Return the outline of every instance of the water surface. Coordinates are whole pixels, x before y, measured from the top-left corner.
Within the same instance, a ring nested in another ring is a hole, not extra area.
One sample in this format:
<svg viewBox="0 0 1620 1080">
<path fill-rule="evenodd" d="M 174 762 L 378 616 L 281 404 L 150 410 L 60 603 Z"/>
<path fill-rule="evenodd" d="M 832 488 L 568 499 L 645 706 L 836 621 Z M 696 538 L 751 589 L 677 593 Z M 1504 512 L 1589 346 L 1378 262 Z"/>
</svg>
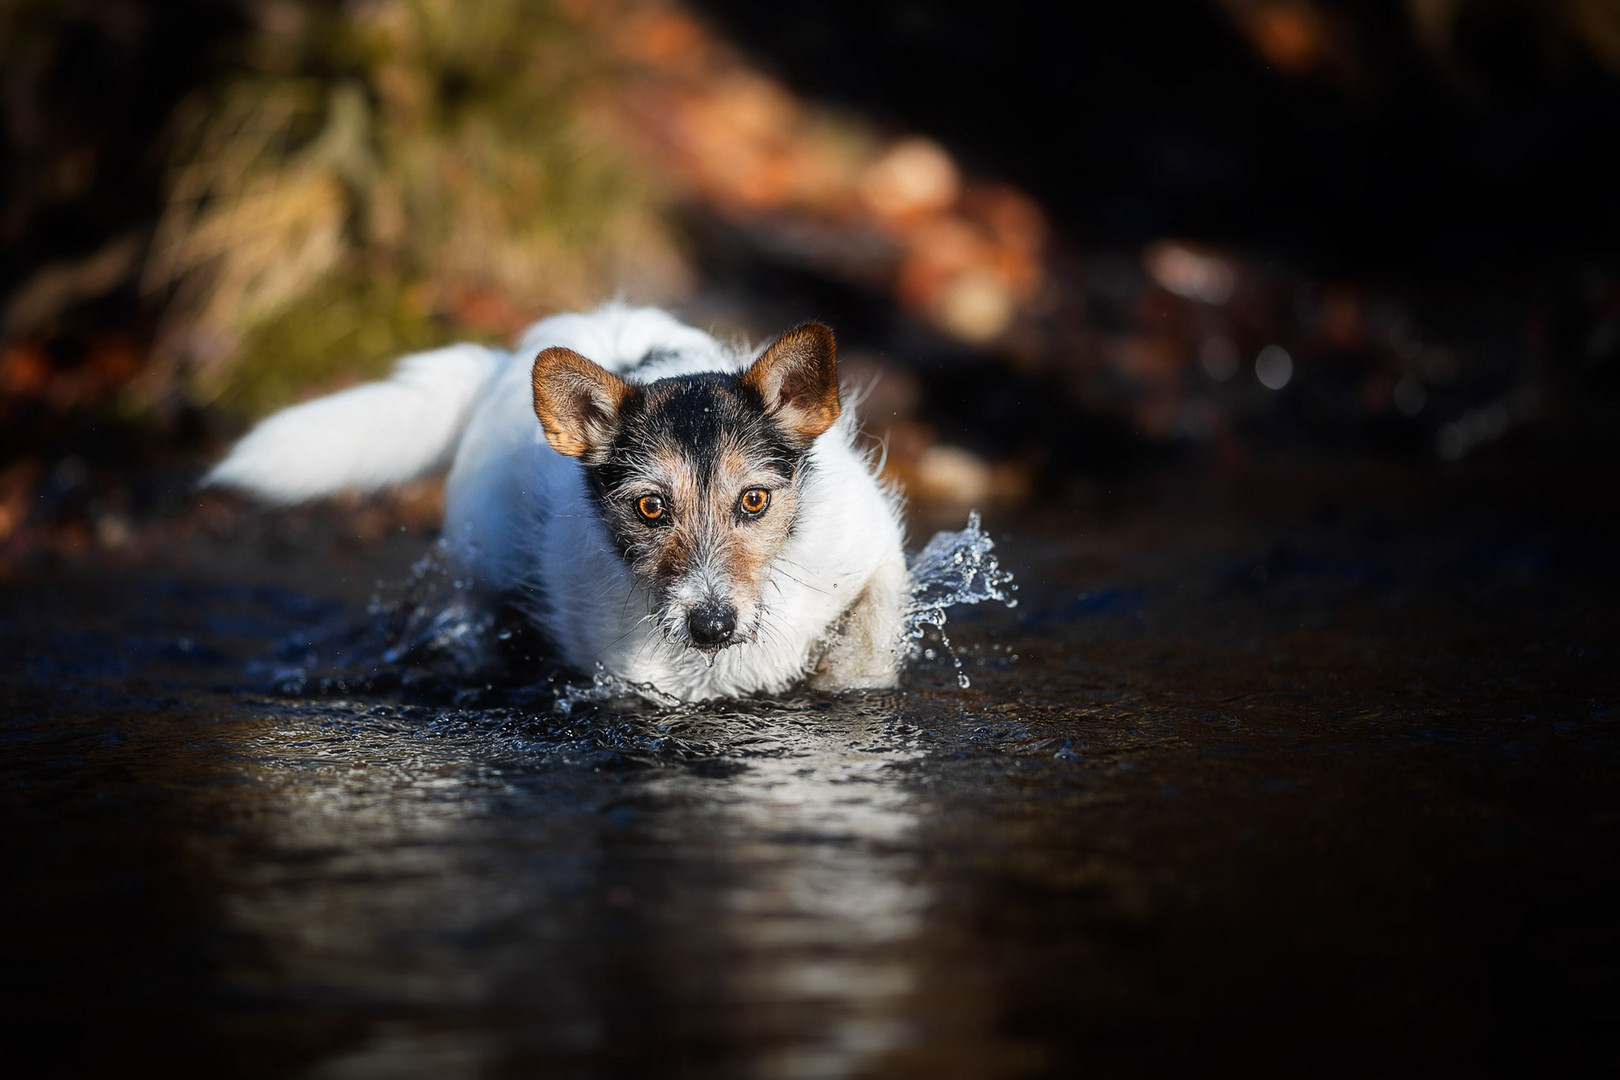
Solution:
<svg viewBox="0 0 1620 1080">
<path fill-rule="evenodd" d="M 375 662 L 387 631 L 366 608 L 378 577 L 397 590 L 421 548 L 405 541 L 340 560 L 315 552 L 269 557 L 205 545 L 141 570 L 79 565 L 13 580 L 0 619 L 0 688 L 5 706 L 3 964 L 15 1045 L 47 1055 L 61 1073 L 272 1076 L 491 1075 L 747 1077 L 1124 1075 L 1230 1063 L 1331 1072 L 1531 1067 L 1551 1043 L 1613 1066 L 1620 866 L 1620 732 L 1607 532 L 1489 511 L 1248 514 L 1176 504 L 1176 510 L 990 524 L 1022 603 L 956 609 L 947 629 L 971 686 L 961 687 L 947 652 L 917 662 L 901 691 L 664 709 L 620 699 L 553 709 L 558 684 Z"/>
</svg>

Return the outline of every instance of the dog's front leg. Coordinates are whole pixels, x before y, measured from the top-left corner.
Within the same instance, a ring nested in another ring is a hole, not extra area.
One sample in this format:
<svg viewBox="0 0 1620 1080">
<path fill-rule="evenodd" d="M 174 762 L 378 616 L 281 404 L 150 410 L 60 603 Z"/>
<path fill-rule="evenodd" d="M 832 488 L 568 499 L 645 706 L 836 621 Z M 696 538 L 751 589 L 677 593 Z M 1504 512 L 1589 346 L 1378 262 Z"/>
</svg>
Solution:
<svg viewBox="0 0 1620 1080">
<path fill-rule="evenodd" d="M 897 557 L 874 573 L 840 623 L 810 681 L 812 689 L 832 692 L 854 689 L 890 688 L 898 683 L 904 613 L 907 594 L 908 578 L 903 558 Z"/>
</svg>

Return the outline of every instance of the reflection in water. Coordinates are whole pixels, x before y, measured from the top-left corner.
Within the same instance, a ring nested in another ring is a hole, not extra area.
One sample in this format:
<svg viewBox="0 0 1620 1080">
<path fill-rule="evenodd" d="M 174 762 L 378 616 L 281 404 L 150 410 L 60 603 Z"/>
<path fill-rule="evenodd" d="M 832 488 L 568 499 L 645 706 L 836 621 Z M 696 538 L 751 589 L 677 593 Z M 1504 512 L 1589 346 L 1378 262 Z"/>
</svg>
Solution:
<svg viewBox="0 0 1620 1080">
<path fill-rule="evenodd" d="M 554 710 L 558 690 L 353 667 L 387 643 L 341 608 L 274 590 L 126 579 L 111 591 L 77 580 L 11 590 L 1 611 L 0 866 L 0 979 L 12 991 L 14 1043 L 80 1076 L 189 1068 L 208 1076 L 394 1076 L 988 1077 L 1184 1070 L 1239 1055 L 1284 1074 L 1331 1053 L 1344 1072 L 1386 1071 L 1390 1062 L 1531 1063 L 1514 1040 L 1598 1046 L 1616 957 L 1616 629 L 1574 568 L 1613 545 L 1563 546 L 1527 531 L 1450 526 L 1429 535 L 1314 533 L 1207 555 L 1208 531 L 1177 517 L 1108 574 L 1076 561 L 1073 536 L 1028 537 L 1019 550 L 1024 604 L 973 607 L 951 626 L 973 686 L 960 689 L 950 663 L 919 664 L 901 692 L 660 709 L 589 692 Z"/>
<path fill-rule="evenodd" d="M 581 746 L 578 735 L 602 719 L 594 716 L 563 726 L 501 712 L 432 717 L 397 707 L 276 708 L 240 748 L 243 777 L 223 808 L 252 838 L 212 853 L 229 928 L 260 943 L 253 960 L 226 975 L 238 993 L 320 1002 L 328 1007 L 489 1011 L 541 1006 L 520 1046 L 475 1026 L 454 1036 L 390 1016 L 325 1062 L 320 1075 L 354 1075 L 409 1055 L 436 1061 L 553 1060 L 610 1052 L 627 1027 L 740 1076 L 848 1076 L 917 1037 L 910 1015 L 921 977 L 915 967 L 931 895 L 919 869 L 916 840 L 921 804 L 905 780 L 922 751 L 887 699 L 875 694 L 863 707 L 833 715 L 812 704 L 620 717 L 618 740 L 655 755 L 674 743 L 682 760 L 647 769 Z M 657 959 L 626 964 L 618 945 L 652 941 Z"/>
<path fill-rule="evenodd" d="M 916 946 L 931 896 L 919 873 L 916 842 L 919 808 L 915 795 L 901 786 L 901 765 L 921 755 L 891 715 L 883 727 L 866 718 L 856 724 L 796 725 L 781 738 L 780 752 L 751 762 L 748 778 L 705 812 L 727 848 L 727 866 L 736 877 L 723 894 L 717 924 L 746 959 L 729 976 L 729 993 L 755 1010 L 817 1016 L 791 1038 L 762 1050 L 745 1073 L 787 1077 L 845 1076 L 916 1037 L 906 1009 L 919 981 Z"/>
</svg>

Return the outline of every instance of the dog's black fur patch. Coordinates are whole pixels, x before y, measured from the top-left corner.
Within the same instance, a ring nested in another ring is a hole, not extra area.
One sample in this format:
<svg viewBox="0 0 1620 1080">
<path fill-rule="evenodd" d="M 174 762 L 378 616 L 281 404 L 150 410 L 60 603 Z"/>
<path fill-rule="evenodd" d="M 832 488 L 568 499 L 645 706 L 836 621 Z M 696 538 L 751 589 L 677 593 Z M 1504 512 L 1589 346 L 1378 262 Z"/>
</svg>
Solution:
<svg viewBox="0 0 1620 1080">
<path fill-rule="evenodd" d="M 620 407 L 613 444 L 604 461 L 585 466 L 592 496 L 625 555 L 635 532 L 610 526 L 623 517 L 614 502 L 640 464 L 655 454 L 677 452 L 690 469 L 698 489 L 707 493 L 717 467 L 719 451 L 724 441 L 743 448 L 753 462 L 778 475 L 784 485 L 796 482 L 807 466 L 808 446 L 799 444 L 770 418 L 758 393 L 733 375 L 709 373 L 665 378 L 646 385 L 634 385 Z"/>
</svg>

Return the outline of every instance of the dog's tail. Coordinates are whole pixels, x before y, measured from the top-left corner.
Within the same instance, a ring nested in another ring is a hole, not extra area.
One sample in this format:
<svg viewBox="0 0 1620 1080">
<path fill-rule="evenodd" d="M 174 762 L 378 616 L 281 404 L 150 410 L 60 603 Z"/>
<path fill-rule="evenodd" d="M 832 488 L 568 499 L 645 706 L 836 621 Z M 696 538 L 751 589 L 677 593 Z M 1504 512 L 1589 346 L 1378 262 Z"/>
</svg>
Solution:
<svg viewBox="0 0 1620 1080">
<path fill-rule="evenodd" d="M 204 485 L 240 489 L 272 504 L 287 505 L 350 490 L 372 491 L 422 477 L 448 465 L 480 392 L 499 367 L 506 354 L 477 345 L 463 344 L 401 358 L 389 380 L 366 384 L 286 409 L 261 422 L 204 478 Z"/>
</svg>

